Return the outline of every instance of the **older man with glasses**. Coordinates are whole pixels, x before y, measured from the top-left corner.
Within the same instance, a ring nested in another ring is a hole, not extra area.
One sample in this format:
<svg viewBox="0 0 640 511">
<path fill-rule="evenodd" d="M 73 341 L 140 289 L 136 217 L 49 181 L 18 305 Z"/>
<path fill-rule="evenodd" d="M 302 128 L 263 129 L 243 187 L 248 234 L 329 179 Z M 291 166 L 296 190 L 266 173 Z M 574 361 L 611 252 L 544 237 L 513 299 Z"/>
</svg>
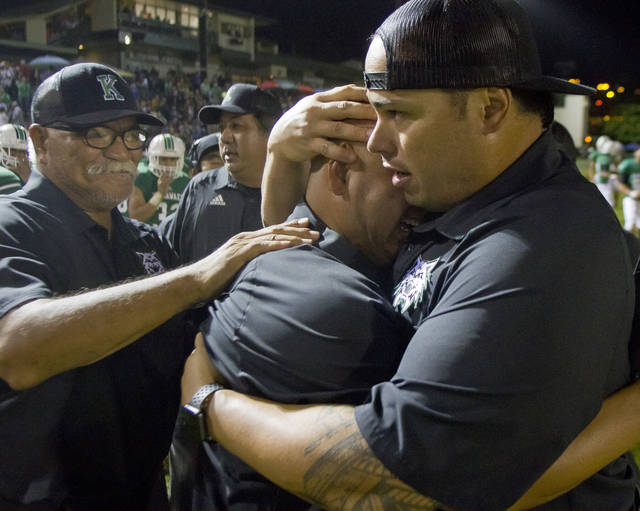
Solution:
<svg viewBox="0 0 640 511">
<path fill-rule="evenodd" d="M 297 234 L 309 234 L 297 224 L 236 236 L 210 256 L 190 266 L 164 272 L 176 264 L 175 253 L 154 228 L 120 215 L 116 205 L 130 195 L 147 135 L 140 125 L 163 125 L 159 119 L 138 110 L 128 85 L 114 70 L 99 64 L 83 63 L 63 68 L 40 85 L 33 98 L 30 134 L 33 146 L 29 154 L 34 172 L 23 190 L 0 199 L 0 491 L 0 509 L 131 510 L 163 510 L 168 506 L 161 465 L 169 446 L 179 402 L 180 373 L 193 336 L 177 314 L 216 294 L 239 267 L 258 253 L 301 243 Z"/>
</svg>

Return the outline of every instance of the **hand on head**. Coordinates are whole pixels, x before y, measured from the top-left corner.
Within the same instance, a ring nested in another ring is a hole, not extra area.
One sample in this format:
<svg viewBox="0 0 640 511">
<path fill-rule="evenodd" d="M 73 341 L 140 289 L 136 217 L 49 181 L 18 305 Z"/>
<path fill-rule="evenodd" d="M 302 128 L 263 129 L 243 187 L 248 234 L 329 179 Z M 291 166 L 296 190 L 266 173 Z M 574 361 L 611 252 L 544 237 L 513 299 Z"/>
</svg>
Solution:
<svg viewBox="0 0 640 511">
<path fill-rule="evenodd" d="M 375 112 L 367 101 L 365 89 L 354 85 L 347 85 L 311 95 L 301 100 L 283 115 L 273 128 L 269 140 L 269 151 L 295 162 L 305 162 L 319 154 L 334 160 L 351 163 L 355 157 L 352 151 L 341 146 L 336 139 L 366 143 L 372 130 L 370 126 L 360 126 L 351 122 L 346 122 L 347 119 L 362 119 L 375 120 Z"/>
</svg>

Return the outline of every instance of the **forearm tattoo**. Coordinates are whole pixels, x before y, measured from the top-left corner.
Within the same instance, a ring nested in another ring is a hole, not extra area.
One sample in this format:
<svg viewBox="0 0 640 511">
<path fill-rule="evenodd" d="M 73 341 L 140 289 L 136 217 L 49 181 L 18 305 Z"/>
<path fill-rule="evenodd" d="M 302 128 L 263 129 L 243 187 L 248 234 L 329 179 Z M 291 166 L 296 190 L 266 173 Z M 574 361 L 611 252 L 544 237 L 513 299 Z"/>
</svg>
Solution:
<svg viewBox="0 0 640 511">
<path fill-rule="evenodd" d="M 329 428 L 323 438 L 315 442 L 306 449 L 306 454 L 319 456 L 304 476 L 304 497 L 313 501 L 316 506 L 329 511 L 339 510 L 368 511 L 404 511 L 423 510 L 436 511 L 444 508 L 439 503 L 418 493 L 392 475 L 374 455 L 352 420 L 342 421 Z"/>
</svg>

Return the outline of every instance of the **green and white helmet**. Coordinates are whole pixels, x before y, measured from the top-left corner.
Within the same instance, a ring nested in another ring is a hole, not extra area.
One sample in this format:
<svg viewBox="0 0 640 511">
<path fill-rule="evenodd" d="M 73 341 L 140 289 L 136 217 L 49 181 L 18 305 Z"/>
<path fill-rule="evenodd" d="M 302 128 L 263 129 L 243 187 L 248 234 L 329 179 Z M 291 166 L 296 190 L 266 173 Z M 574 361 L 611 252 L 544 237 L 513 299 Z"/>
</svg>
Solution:
<svg viewBox="0 0 640 511">
<path fill-rule="evenodd" d="M 604 135 L 598 137 L 595 144 L 597 151 L 603 154 L 608 154 L 610 146 L 611 141 L 613 140 L 609 137 L 610 136 Z"/>
<path fill-rule="evenodd" d="M 18 164 L 17 158 L 15 154 L 15 150 L 27 151 L 28 132 L 23 126 L 15 124 L 5 124 L 0 127 L 0 164 L 13 168 L 15 168 Z"/>
<path fill-rule="evenodd" d="M 185 144 L 179 137 L 169 134 L 158 134 L 151 141 L 148 148 L 149 168 L 152 173 L 158 177 L 164 174 L 169 174 L 176 177 L 182 169 L 184 164 Z M 165 159 L 172 159 L 170 162 Z"/>
</svg>

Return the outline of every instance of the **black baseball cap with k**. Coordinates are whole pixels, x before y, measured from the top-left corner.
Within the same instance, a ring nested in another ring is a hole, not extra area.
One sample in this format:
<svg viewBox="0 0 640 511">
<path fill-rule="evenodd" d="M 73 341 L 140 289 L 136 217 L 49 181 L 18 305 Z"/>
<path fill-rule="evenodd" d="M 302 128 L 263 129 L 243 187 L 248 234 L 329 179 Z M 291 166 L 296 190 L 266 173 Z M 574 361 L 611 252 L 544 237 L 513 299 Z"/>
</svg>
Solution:
<svg viewBox="0 0 640 511">
<path fill-rule="evenodd" d="M 162 126 L 164 122 L 152 115 L 140 111 L 127 82 L 115 71 L 109 67 L 98 63 L 78 63 L 63 68 L 45 80 L 37 89 L 34 95 L 31 110 L 32 122 L 47 127 L 55 128 L 57 126 L 84 128 L 98 125 L 132 115 L 139 124 Z"/>
</svg>

